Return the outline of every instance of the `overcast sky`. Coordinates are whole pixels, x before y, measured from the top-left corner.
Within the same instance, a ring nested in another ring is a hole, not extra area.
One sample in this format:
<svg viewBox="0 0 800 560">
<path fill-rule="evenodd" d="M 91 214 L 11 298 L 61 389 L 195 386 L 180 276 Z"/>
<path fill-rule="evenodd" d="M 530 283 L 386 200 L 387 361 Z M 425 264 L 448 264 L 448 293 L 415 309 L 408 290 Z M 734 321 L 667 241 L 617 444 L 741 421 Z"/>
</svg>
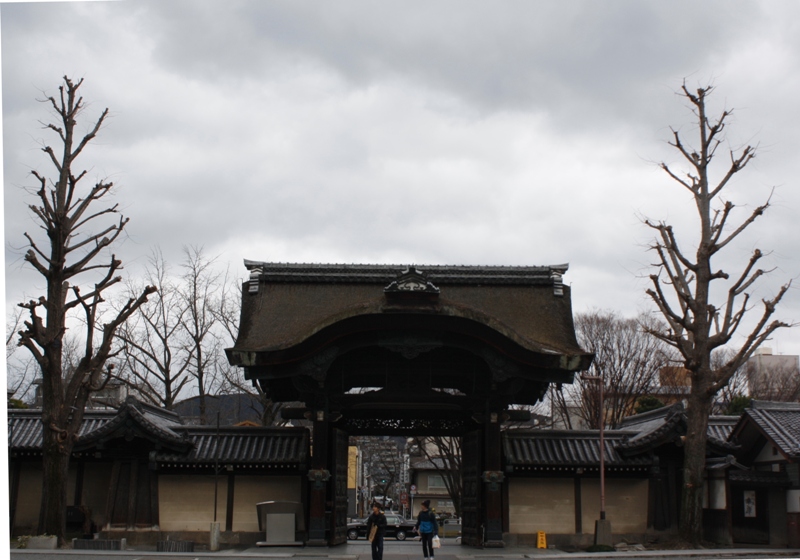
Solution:
<svg viewBox="0 0 800 560">
<path fill-rule="evenodd" d="M 39 124 L 51 117 L 39 98 L 56 93 L 61 75 L 84 80 L 84 128 L 108 106 L 113 116 L 79 162 L 92 179 L 111 178 L 117 187 L 114 197 L 130 220 L 127 239 L 115 250 L 135 276 L 155 245 L 177 268 L 183 245 L 199 245 L 244 278 L 243 259 L 292 262 L 541 265 L 568 263 L 574 310 L 612 309 L 628 316 L 653 308 L 644 294 L 654 255 L 646 251 L 653 234 L 642 223 L 642 217 L 673 222 L 688 247 L 696 234 L 692 198 L 658 169 L 658 162 L 681 163 L 667 144 L 671 125 L 693 139 L 692 115 L 677 93 L 684 80 L 692 88 L 713 83 L 712 110 L 735 109 L 727 130 L 730 149 L 757 142 L 759 155 L 725 194 L 745 212 L 772 195 L 772 208 L 714 264 L 735 274 L 755 247 L 771 253 L 765 264 L 774 269 L 755 294 L 764 297 L 800 274 L 800 137 L 800 6 L 794 1 L 466 1 L 219 1 L 131 0 L 118 2 L 1 4 L 6 305 L 41 294 L 41 282 L 23 265 L 24 232 L 38 231 L 27 209 L 33 169 L 51 173 L 40 147 L 55 140 Z M 800 278 L 777 313 L 781 319 L 800 321 Z M 781 332 L 769 345 L 783 353 L 800 353 L 800 330 Z"/>
</svg>

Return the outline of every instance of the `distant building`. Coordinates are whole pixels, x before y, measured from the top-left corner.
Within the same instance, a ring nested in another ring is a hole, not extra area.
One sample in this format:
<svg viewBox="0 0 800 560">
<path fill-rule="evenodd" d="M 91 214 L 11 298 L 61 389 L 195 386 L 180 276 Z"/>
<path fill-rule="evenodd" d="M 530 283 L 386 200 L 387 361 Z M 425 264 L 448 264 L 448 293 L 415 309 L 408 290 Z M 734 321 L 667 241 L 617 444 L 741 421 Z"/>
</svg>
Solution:
<svg viewBox="0 0 800 560">
<path fill-rule="evenodd" d="M 140 399 L 142 398 L 140 392 L 119 380 L 115 379 L 110 379 L 100 390 L 90 393 L 86 406 L 87 409 L 116 409 L 125 401 L 128 396 L 134 396 Z M 41 408 L 43 399 L 42 390 L 42 379 L 38 378 L 32 382 L 34 389 L 34 401 L 31 408 Z"/>
<path fill-rule="evenodd" d="M 682 401 L 689 394 L 691 386 L 691 374 L 688 369 L 678 366 L 664 366 L 659 371 L 659 386 L 653 390 L 653 395 L 660 400 L 666 405 L 671 405 Z"/>
<path fill-rule="evenodd" d="M 771 348 L 762 347 L 747 361 L 746 371 L 749 394 L 757 399 L 789 402 L 800 400 L 800 356 L 794 355 L 774 355 Z"/>
<path fill-rule="evenodd" d="M 411 460 L 411 479 L 416 488 L 416 492 L 410 507 L 412 518 L 420 512 L 420 504 L 425 500 L 431 500 L 431 509 L 438 515 L 452 515 L 456 513 L 455 505 L 445 483 L 443 471 L 448 467 L 445 458 L 436 457 L 429 460 L 422 458 Z"/>
<path fill-rule="evenodd" d="M 223 426 L 230 426 L 246 422 L 252 422 L 257 425 L 261 425 L 263 405 L 256 396 L 244 393 L 205 396 L 205 422 L 202 421 L 200 409 L 200 398 L 196 396 L 174 403 L 173 411 L 180 415 L 186 423 L 198 425 L 215 425 L 217 421 L 217 416 L 219 412 L 219 423 Z"/>
</svg>

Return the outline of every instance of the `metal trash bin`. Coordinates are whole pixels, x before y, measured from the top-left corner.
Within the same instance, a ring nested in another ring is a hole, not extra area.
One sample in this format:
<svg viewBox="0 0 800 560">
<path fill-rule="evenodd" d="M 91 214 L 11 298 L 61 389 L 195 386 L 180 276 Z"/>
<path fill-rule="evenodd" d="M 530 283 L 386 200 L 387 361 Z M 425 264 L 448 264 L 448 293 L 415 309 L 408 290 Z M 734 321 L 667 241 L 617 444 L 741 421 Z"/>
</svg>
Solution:
<svg viewBox="0 0 800 560">
<path fill-rule="evenodd" d="M 286 501 L 269 501 L 256 504 L 258 516 L 259 530 L 265 532 L 265 541 L 258 541 L 256 546 L 303 546 L 303 541 L 297 539 L 298 533 L 305 533 L 305 523 L 302 503 Z"/>
</svg>

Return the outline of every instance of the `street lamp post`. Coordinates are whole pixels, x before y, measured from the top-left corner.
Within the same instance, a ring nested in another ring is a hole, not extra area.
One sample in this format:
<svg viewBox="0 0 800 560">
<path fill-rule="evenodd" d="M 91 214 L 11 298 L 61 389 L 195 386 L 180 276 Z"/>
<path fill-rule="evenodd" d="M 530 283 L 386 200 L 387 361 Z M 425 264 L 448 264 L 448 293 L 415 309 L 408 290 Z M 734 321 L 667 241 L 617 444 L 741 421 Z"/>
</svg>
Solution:
<svg viewBox="0 0 800 560">
<path fill-rule="evenodd" d="M 604 428 L 605 419 L 604 414 L 604 381 L 601 375 L 587 375 L 585 374 L 580 377 L 587 381 L 594 381 L 598 383 L 599 387 L 599 405 L 598 409 L 599 421 L 599 440 L 600 480 L 600 519 L 596 522 L 595 533 L 595 544 L 600 544 L 611 545 L 611 528 L 610 521 L 606 520 L 605 501 L 605 463 Z"/>
</svg>

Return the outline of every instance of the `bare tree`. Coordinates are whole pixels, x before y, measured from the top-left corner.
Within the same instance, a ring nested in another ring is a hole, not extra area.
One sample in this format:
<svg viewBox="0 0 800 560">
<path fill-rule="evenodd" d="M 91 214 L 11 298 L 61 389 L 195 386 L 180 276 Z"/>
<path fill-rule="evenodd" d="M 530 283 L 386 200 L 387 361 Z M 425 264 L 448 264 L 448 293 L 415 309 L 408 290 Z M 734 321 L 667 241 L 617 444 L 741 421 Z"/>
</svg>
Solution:
<svg viewBox="0 0 800 560">
<path fill-rule="evenodd" d="M 18 307 L 12 310 L 11 314 L 7 317 L 6 326 L 6 358 L 12 357 L 18 347 L 18 331 L 23 323 L 25 315 L 25 309 Z"/>
<path fill-rule="evenodd" d="M 671 349 L 660 340 L 646 332 L 654 327 L 652 318 L 643 314 L 636 318 L 625 318 L 612 311 L 595 311 L 576 315 L 575 324 L 579 341 L 582 347 L 596 355 L 587 374 L 601 378 L 604 384 L 603 404 L 599 399 L 600 392 L 597 381 L 578 378 L 574 384 L 551 394 L 555 401 L 554 412 L 568 428 L 573 429 L 573 417 L 580 418 L 583 425 L 597 429 L 602 415 L 606 426 L 613 428 L 619 426 L 624 418 L 634 413 L 637 399 L 652 392 L 657 383 L 660 369 L 670 363 Z"/>
<path fill-rule="evenodd" d="M 732 403 L 738 402 L 745 397 L 749 400 L 750 390 L 745 365 L 736 370 L 730 378 L 725 386 L 721 388 L 714 399 L 714 403 L 712 407 L 712 414 L 727 414 L 731 409 Z M 711 361 L 713 369 L 717 369 L 729 361 L 734 352 L 731 348 L 723 347 L 715 350 L 712 354 Z M 684 368 L 677 368 L 685 372 Z"/>
<path fill-rule="evenodd" d="M 19 348 L 18 341 L 18 330 L 23 326 L 26 310 L 17 306 L 7 318 L 6 327 L 6 372 L 7 390 L 10 397 L 8 402 L 18 407 L 23 405 L 24 399 L 28 397 L 36 375 L 37 365 L 33 356 L 29 354 L 24 358 L 19 357 L 15 351 Z"/>
<path fill-rule="evenodd" d="M 259 414 L 261 426 L 281 426 L 287 423 L 281 416 L 281 411 L 289 403 L 274 403 L 258 384 L 244 379 L 240 369 L 229 364 L 224 354 L 220 352 L 215 364 L 217 371 L 217 376 L 221 383 L 219 391 L 223 393 L 243 393 L 249 395 L 253 404 L 253 410 Z M 215 312 L 218 328 L 226 346 L 232 346 L 237 339 L 241 304 L 241 294 L 242 284 L 239 280 L 230 281 L 226 278 L 221 283 L 222 287 Z"/>
<path fill-rule="evenodd" d="M 188 344 L 192 357 L 192 362 L 188 371 L 195 379 L 200 411 L 200 421 L 204 424 L 208 422 L 207 415 L 206 397 L 214 384 L 216 370 L 214 366 L 217 360 L 221 359 L 222 349 L 219 340 L 214 331 L 217 323 L 218 296 L 216 292 L 220 287 L 220 273 L 214 269 L 215 259 L 206 257 L 201 247 L 184 247 L 185 258 L 181 265 L 183 271 L 180 293 L 185 309 L 181 322 L 182 327 L 188 338 Z"/>
<path fill-rule="evenodd" d="M 706 100 L 713 87 L 704 87 L 691 92 L 684 83 L 681 93 L 692 109 L 697 125 L 697 135 L 694 146 L 686 144 L 680 131 L 673 129 L 670 143 L 682 157 L 686 169 L 682 171 L 662 162 L 661 167 L 676 184 L 690 193 L 694 201 L 699 222 L 698 238 L 688 247 L 681 246 L 672 226 L 665 222 L 646 219 L 644 223 L 655 231 L 656 236 L 651 248 L 657 257 L 655 265 L 658 271 L 650 276 L 652 287 L 646 291 L 656 305 L 667 324 L 662 328 L 653 328 L 650 332 L 677 350 L 692 378 L 687 407 L 688 430 L 684 448 L 684 473 L 680 527 L 681 538 L 696 546 L 702 539 L 702 507 L 708 418 L 716 395 L 762 343 L 777 329 L 791 326 L 786 322 L 770 319 L 789 287 L 788 283 L 780 287 L 776 295 L 762 299 L 761 312 L 743 338 L 741 345 L 724 364 L 716 367 L 712 364 L 712 351 L 729 343 L 751 308 L 750 294 L 757 280 L 767 272 L 758 266 L 764 254 L 756 248 L 740 271 L 733 275 L 712 267 L 712 260 L 768 209 L 769 200 L 748 212 L 740 219 L 735 218 L 735 204 L 720 200 L 722 191 L 748 164 L 756 154 L 755 146 L 729 151 L 729 160 L 721 164 L 719 176 L 712 181 L 712 166 L 724 137 L 723 132 L 731 112 L 725 109 L 716 120 L 707 115 Z M 722 289 L 720 301 L 715 302 L 712 296 L 712 285 Z"/>
<path fill-rule="evenodd" d="M 118 338 L 122 346 L 123 366 L 118 374 L 119 379 L 135 389 L 152 403 L 171 410 L 181 391 L 191 379 L 188 372 L 193 359 L 193 350 L 188 343 L 183 327 L 183 322 L 188 310 L 178 287 L 168 274 L 169 269 L 159 249 L 154 249 L 145 271 L 147 284 L 158 287 L 158 293 L 148 302 L 140 307 L 132 318 L 119 329 Z M 134 294 L 141 289 L 133 284 L 128 290 Z"/>
<path fill-rule="evenodd" d="M 40 245 L 32 235 L 24 233 L 29 247 L 24 259 L 45 279 L 47 294 L 19 305 L 27 311 L 28 318 L 20 332 L 19 344 L 30 351 L 42 372 L 43 484 L 39 531 L 58 536 L 60 544 L 64 544 L 66 501 L 69 460 L 90 394 L 103 387 L 111 375 L 111 365 L 105 365 L 113 355 L 112 344 L 116 331 L 156 289 L 148 286 L 138 295 L 130 299 L 104 323 L 104 293 L 121 279 L 117 274 L 122 264 L 113 254 L 103 261 L 107 250 L 123 232 L 129 220 L 119 215 L 117 204 L 102 206 L 102 201 L 111 191 L 113 183 L 102 179 L 90 187 L 82 187 L 86 171 L 76 173 L 73 168 L 76 159 L 101 128 L 108 114 L 106 108 L 83 137 L 76 131 L 77 119 L 85 104 L 78 92 L 83 80 L 75 83 L 65 76 L 57 97 L 50 96 L 44 100 L 54 110 L 57 123 L 46 124 L 45 128 L 57 135 L 60 142 L 60 156 L 49 144 L 42 147 L 57 173 L 53 181 L 33 170 L 39 186 L 35 193 L 38 202 L 29 207 L 35 219 L 46 234 L 45 245 Z M 65 376 L 63 354 L 68 317 L 77 311 L 82 329 L 82 349 L 79 361 L 70 376 Z M 86 291 L 73 282 L 78 276 L 90 286 Z"/>
</svg>

